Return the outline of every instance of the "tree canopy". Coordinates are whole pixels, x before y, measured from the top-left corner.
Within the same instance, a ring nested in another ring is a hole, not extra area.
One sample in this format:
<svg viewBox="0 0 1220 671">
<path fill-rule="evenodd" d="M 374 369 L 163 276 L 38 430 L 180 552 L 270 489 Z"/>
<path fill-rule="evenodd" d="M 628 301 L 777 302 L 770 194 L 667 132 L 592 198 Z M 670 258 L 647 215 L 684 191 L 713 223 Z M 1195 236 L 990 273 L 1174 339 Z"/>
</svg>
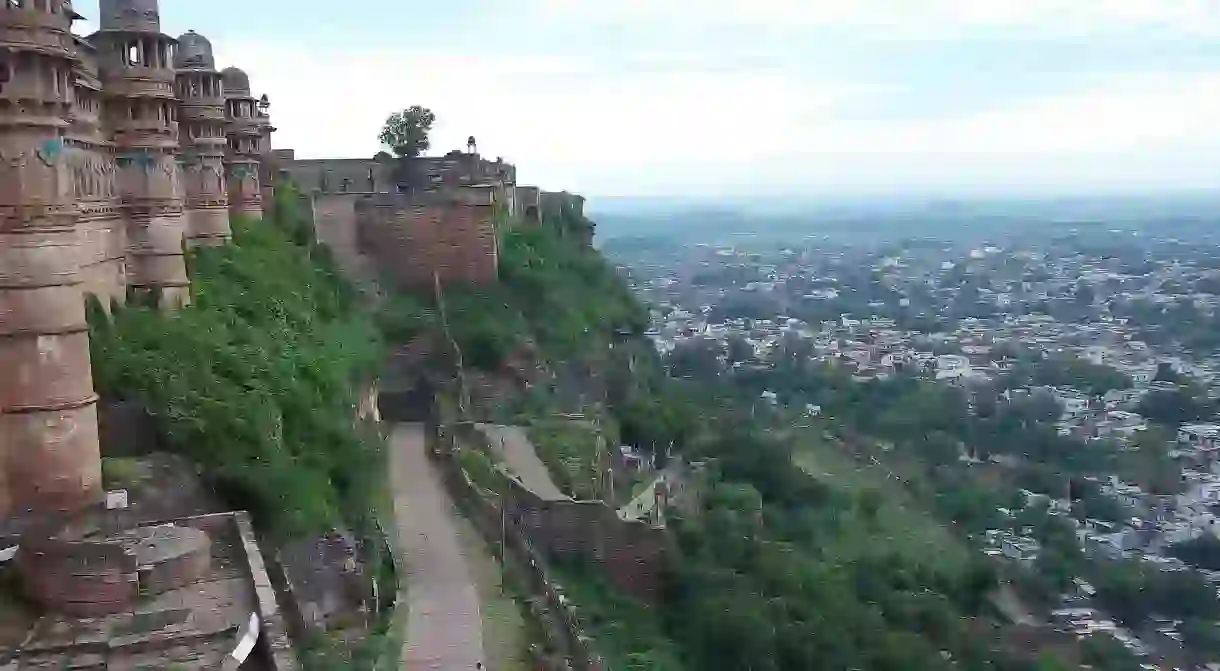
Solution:
<svg viewBox="0 0 1220 671">
<path fill-rule="evenodd" d="M 401 158 L 415 158 L 430 148 L 430 133 L 435 120 L 435 114 L 429 109 L 416 104 L 404 110 L 391 114 L 387 119 L 379 136 L 379 140 Z"/>
</svg>

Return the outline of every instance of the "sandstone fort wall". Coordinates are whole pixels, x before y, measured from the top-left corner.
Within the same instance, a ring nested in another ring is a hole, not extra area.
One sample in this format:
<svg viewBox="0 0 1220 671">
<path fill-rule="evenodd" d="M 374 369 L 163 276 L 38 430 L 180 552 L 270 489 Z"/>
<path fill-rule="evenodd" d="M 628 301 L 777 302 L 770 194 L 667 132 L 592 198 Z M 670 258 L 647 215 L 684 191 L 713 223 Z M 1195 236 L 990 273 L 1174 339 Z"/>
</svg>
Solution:
<svg viewBox="0 0 1220 671">
<path fill-rule="evenodd" d="M 236 68 L 216 71 L 210 42 L 191 31 L 177 39 L 161 33 L 156 0 L 106 0 L 98 9 L 100 29 L 86 38 L 72 33 L 73 23 L 83 18 L 69 3 L 30 0 L 0 3 L 0 372 L 0 516 L 65 511 L 95 503 L 101 495 L 97 416 L 84 311 L 85 296 L 92 294 L 107 308 L 133 294 L 172 311 L 191 299 L 184 255 L 186 246 L 224 244 L 229 236 L 229 213 L 261 216 L 260 166 L 270 149 L 269 101 L 252 95 L 248 75 Z"/>
</svg>

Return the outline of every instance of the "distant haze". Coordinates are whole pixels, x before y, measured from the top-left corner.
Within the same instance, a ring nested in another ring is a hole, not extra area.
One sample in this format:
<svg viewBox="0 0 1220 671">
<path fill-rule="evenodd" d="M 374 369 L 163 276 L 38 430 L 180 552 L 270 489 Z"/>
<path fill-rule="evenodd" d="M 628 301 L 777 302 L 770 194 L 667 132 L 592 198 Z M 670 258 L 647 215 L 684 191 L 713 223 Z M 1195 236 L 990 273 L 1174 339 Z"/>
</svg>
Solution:
<svg viewBox="0 0 1220 671">
<path fill-rule="evenodd" d="M 1030 233 L 1053 227 L 1059 234 L 1078 228 L 1123 229 L 1161 235 L 1209 236 L 1220 233 L 1220 190 L 1166 194 L 1107 194 L 1090 196 L 996 197 L 957 198 L 901 196 L 864 198 L 770 198 L 702 199 L 677 197 L 663 198 L 608 198 L 591 200 L 586 211 L 598 224 L 598 239 L 606 240 L 629 237 L 657 237 L 693 242 L 721 242 L 743 236 L 795 241 L 828 235 L 838 239 L 894 240 L 913 237 L 977 240 Z"/>
</svg>

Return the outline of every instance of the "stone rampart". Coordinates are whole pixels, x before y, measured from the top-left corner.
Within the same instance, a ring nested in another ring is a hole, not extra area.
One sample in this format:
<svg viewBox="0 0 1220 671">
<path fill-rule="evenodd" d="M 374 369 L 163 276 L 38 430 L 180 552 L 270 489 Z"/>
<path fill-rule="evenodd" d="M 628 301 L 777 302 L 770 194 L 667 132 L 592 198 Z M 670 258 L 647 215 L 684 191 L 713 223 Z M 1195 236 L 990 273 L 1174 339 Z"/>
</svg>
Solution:
<svg viewBox="0 0 1220 671">
<path fill-rule="evenodd" d="M 395 181 L 394 176 L 397 162 L 393 160 L 359 159 L 297 159 L 284 149 L 276 156 L 281 162 L 282 168 L 290 179 L 306 192 L 315 192 L 323 195 L 390 193 L 395 192 Z"/>
<path fill-rule="evenodd" d="M 666 542 L 663 530 L 638 521 L 624 521 L 613 510 L 600 501 L 545 501 L 514 479 L 508 477 L 507 512 L 514 525 L 539 548 L 559 558 L 580 559 L 602 569 L 612 582 L 639 600 L 655 603 L 661 592 L 661 576 Z"/>
<path fill-rule="evenodd" d="M 357 245 L 360 251 L 372 259 L 380 274 L 402 288 L 427 289 L 438 279 L 443 283 L 481 284 L 495 281 L 498 276 L 498 250 L 494 218 L 495 192 L 492 188 L 469 187 L 450 192 L 425 193 L 412 196 L 384 195 L 362 199 L 356 203 Z"/>
</svg>

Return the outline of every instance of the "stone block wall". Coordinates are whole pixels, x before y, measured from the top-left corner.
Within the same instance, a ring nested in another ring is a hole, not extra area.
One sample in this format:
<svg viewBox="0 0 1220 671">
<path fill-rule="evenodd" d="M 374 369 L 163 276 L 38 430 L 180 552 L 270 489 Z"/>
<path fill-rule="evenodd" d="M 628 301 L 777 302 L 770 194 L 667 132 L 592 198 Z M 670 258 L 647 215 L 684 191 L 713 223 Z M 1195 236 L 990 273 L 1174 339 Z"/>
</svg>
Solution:
<svg viewBox="0 0 1220 671">
<path fill-rule="evenodd" d="M 136 599 L 138 592 L 137 563 L 135 555 L 116 542 L 98 542 L 48 538 L 26 537 L 22 541 L 17 560 L 23 587 L 33 601 L 53 607 L 57 611 L 84 617 L 101 616 L 116 612 Z"/>
<path fill-rule="evenodd" d="M 328 246 L 333 253 L 336 262 L 348 277 L 359 280 L 369 280 L 376 279 L 376 267 L 372 258 L 361 251 L 355 205 L 360 195 L 317 194 L 313 199 L 315 230 L 319 242 Z"/>
<path fill-rule="evenodd" d="M 306 193 L 315 192 L 325 195 L 350 194 L 392 193 L 396 190 L 394 176 L 397 162 L 393 160 L 357 159 L 296 159 L 291 150 L 279 150 L 275 155 L 288 177 Z"/>
<path fill-rule="evenodd" d="M 664 530 L 638 521 L 623 521 L 613 510 L 600 501 L 544 501 L 513 478 L 508 480 L 507 511 L 515 526 L 539 548 L 558 557 L 582 559 L 601 568 L 612 582 L 639 600 L 654 604 L 660 595 L 666 539 Z"/>
<path fill-rule="evenodd" d="M 580 560 L 600 568 L 612 582 L 637 599 L 647 603 L 656 603 L 661 596 L 665 557 L 669 544 L 666 530 L 641 521 L 621 519 L 614 510 L 601 501 L 543 500 L 514 476 L 501 473 L 504 481 L 498 490 L 502 491 L 507 519 L 512 527 L 540 551 L 554 557 Z M 493 449 L 485 435 L 468 422 L 453 423 L 444 434 L 455 436 L 465 446 L 490 453 Z"/>
<path fill-rule="evenodd" d="M 442 283 L 463 283 L 478 284 L 492 282 L 498 278 L 498 246 L 495 227 L 493 191 L 460 189 L 456 194 L 423 194 L 413 197 L 395 196 L 364 199 L 355 204 L 360 251 L 371 258 L 382 275 L 403 288 L 430 288 L 436 275 Z"/>
</svg>

